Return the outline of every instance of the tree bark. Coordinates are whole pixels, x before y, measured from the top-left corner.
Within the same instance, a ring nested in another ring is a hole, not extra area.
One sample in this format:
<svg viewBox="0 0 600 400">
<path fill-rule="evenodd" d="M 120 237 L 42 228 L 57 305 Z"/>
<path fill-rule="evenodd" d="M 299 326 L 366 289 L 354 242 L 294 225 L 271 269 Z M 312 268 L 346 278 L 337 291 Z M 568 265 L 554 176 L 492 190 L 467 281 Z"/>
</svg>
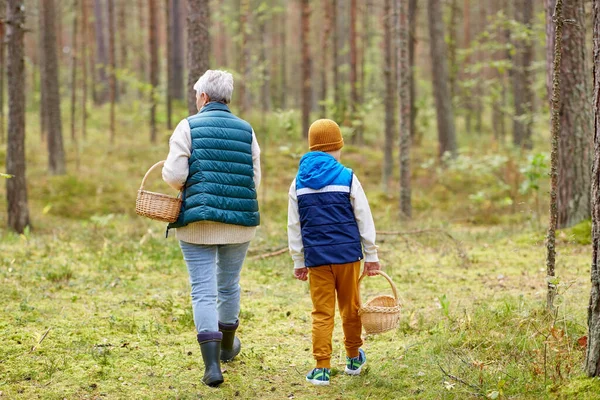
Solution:
<svg viewBox="0 0 600 400">
<path fill-rule="evenodd" d="M 449 26 L 448 52 L 449 74 L 449 80 L 450 94 L 453 101 L 456 93 L 456 84 L 458 72 L 459 69 L 457 63 L 457 33 L 458 25 L 457 21 L 458 15 L 458 7 L 457 0 L 450 0 L 450 21 Z"/>
<path fill-rule="evenodd" d="M 392 10 L 392 0 L 385 0 L 384 5 L 384 67 L 385 89 L 385 134 L 384 157 L 383 174 L 382 179 L 383 189 L 385 193 L 389 193 L 389 186 L 393 170 L 393 154 L 395 134 L 395 112 L 396 108 L 395 95 L 396 93 L 393 74 L 394 69 L 392 65 L 393 60 L 392 51 L 392 24 L 395 20 Z"/>
<path fill-rule="evenodd" d="M 196 105 L 196 95 L 193 86 L 198 79 L 202 75 L 209 69 L 210 47 L 210 12 L 208 0 L 188 0 L 188 14 L 187 27 L 188 33 L 187 46 L 188 79 L 188 111 L 190 115 L 196 114 L 198 111 Z"/>
<path fill-rule="evenodd" d="M 82 27 L 81 42 L 82 40 L 81 54 L 82 84 L 81 115 L 81 135 L 84 140 L 87 136 L 87 107 L 88 85 L 88 61 L 88 56 L 93 56 L 93 51 L 88 50 L 88 46 L 92 41 L 88 40 L 91 29 L 89 27 L 87 0 L 81 0 Z"/>
<path fill-rule="evenodd" d="M 527 37 L 522 39 L 513 39 L 515 51 L 513 62 L 513 71 L 512 76 L 514 104 L 513 135 L 513 142 L 516 147 L 522 147 L 529 150 L 533 147 L 532 138 L 532 110 L 534 96 L 532 85 L 531 66 L 533 59 L 533 46 L 531 38 Z M 514 15 L 515 20 L 521 24 L 529 30 L 531 30 L 533 17 L 533 3 L 528 0 L 515 0 Z"/>
<path fill-rule="evenodd" d="M 172 51 L 172 68 L 173 80 L 171 86 L 171 99 L 183 100 L 185 98 L 184 79 L 184 58 L 185 54 L 184 47 L 184 40 L 183 29 L 184 25 L 180 19 L 181 11 L 181 0 L 171 0 L 171 12 L 172 40 L 173 38 L 171 53 Z"/>
<path fill-rule="evenodd" d="M 547 263 L 547 309 L 551 311 L 554 309 L 554 299 L 556 295 L 556 285 L 551 281 L 555 275 L 555 258 L 556 254 L 555 243 L 555 233 L 558 223 L 558 200 L 559 178 L 560 123 L 561 121 L 561 94 L 562 90 L 561 85 L 561 62 L 563 47 L 563 0 L 556 0 L 553 16 L 555 25 L 553 42 L 554 46 L 553 64 L 552 73 L 551 120 L 551 138 L 552 142 L 551 151 L 551 171 L 550 175 L 551 179 L 550 204 L 550 219 L 546 242 L 547 252 L 546 265 Z"/>
<path fill-rule="evenodd" d="M 287 5 L 287 1 L 284 0 L 284 9 L 281 16 L 281 43 L 280 52 L 281 74 L 281 90 L 280 105 L 282 109 L 287 109 L 287 94 L 288 90 L 287 73 L 287 58 L 287 24 L 288 18 Z"/>
<path fill-rule="evenodd" d="M 357 65 L 357 34 L 356 30 L 357 18 L 357 0 L 350 0 L 350 28 L 349 32 L 350 48 L 350 95 L 349 99 L 350 117 L 350 122 L 353 127 L 358 116 L 357 113 L 358 108 L 357 104 L 358 98 L 358 88 Z M 360 143 L 361 139 L 360 136 L 360 132 L 355 126 L 354 133 L 352 138 L 354 143 Z"/>
<path fill-rule="evenodd" d="M 41 10 L 43 23 L 41 27 L 44 31 L 43 40 L 44 51 L 43 56 L 44 62 L 41 69 L 42 81 L 42 89 L 45 93 L 45 98 L 46 103 L 41 105 L 45 110 L 48 125 L 47 129 L 48 135 L 48 149 L 49 173 L 56 175 L 64 174 L 66 171 L 64 150 L 63 145 L 59 87 L 59 76 L 57 54 L 55 1 L 53 0 L 43 0 L 41 3 Z"/>
<path fill-rule="evenodd" d="M 6 26 L 5 22 L 6 14 L 6 0 L 0 0 L 0 144 L 4 144 L 5 140 L 5 132 L 6 134 L 5 125 L 4 100 L 5 74 L 6 71 L 5 66 L 6 61 L 5 58 L 5 32 Z"/>
<path fill-rule="evenodd" d="M 593 0 L 593 19 L 593 68 L 594 90 L 593 94 L 594 124 L 594 156 L 592 178 L 592 242 L 591 289 L 588 310 L 588 342 L 586 352 L 585 371 L 590 378 L 600 376 L 600 0 Z"/>
<path fill-rule="evenodd" d="M 6 163 L 7 173 L 13 176 L 5 182 L 7 186 L 8 224 L 9 228 L 19 233 L 23 233 L 25 228 L 30 224 L 28 205 L 26 178 L 25 141 L 25 84 L 24 41 L 25 19 L 25 8 L 23 0 L 8 0 L 6 9 L 7 29 L 7 58 L 8 90 L 8 126 Z"/>
<path fill-rule="evenodd" d="M 456 156 L 457 149 L 452 105 L 449 87 L 448 85 L 449 79 L 447 60 L 446 56 L 447 52 L 444 37 L 444 26 L 442 16 L 442 11 L 440 0 L 428 0 L 429 31 L 430 37 L 430 48 L 432 65 L 433 85 L 436 108 L 438 137 L 439 141 L 439 156 L 442 157 L 448 152 L 452 158 Z"/>
<path fill-rule="evenodd" d="M 409 32 L 410 37 L 408 50 L 409 56 L 409 63 L 410 67 L 409 71 L 410 93 L 410 126 L 411 138 L 415 139 L 419 139 L 416 128 L 416 118 L 418 111 L 415 104 L 416 94 L 416 88 L 414 76 L 415 74 L 415 49 L 417 41 L 416 31 L 417 27 L 416 23 L 418 10 L 417 5 L 417 0 L 409 0 L 408 18 Z"/>
<path fill-rule="evenodd" d="M 558 154 L 558 220 L 557 225 L 558 229 L 574 225 L 585 219 L 590 218 L 591 212 L 590 188 L 592 133 L 592 116 L 591 111 L 588 61 L 586 52 L 585 19 L 584 0 L 575 0 L 564 3 L 563 10 L 564 19 L 573 21 L 563 25 L 563 49 L 560 76 L 561 91 L 562 95 L 559 104 L 560 128 Z M 547 0 L 547 25 L 552 25 L 552 10 L 557 0 Z M 553 58 L 551 54 L 547 53 L 551 58 L 547 59 L 547 64 L 552 64 Z M 553 40 L 548 37 L 547 44 L 554 44 Z M 546 32 L 552 32 L 555 28 L 550 26 Z"/>
<path fill-rule="evenodd" d="M 267 17 L 266 13 L 257 14 L 258 26 L 258 30 L 260 41 L 259 58 L 261 85 L 261 109 L 263 113 L 263 118 L 266 117 L 266 113 L 271 110 L 270 76 L 267 59 L 268 34 L 267 27 Z"/>
<path fill-rule="evenodd" d="M 321 94 L 320 99 L 321 105 L 320 109 L 322 118 L 325 118 L 327 113 L 327 95 L 328 83 L 327 74 L 328 70 L 327 65 L 331 32 L 332 20 L 332 0 L 322 0 L 324 22 L 322 39 L 321 50 Z"/>
<path fill-rule="evenodd" d="M 241 39 L 239 55 L 240 59 L 240 72 L 242 75 L 242 79 L 239 86 L 240 108 L 240 113 L 244 114 L 250 109 L 250 96 L 248 84 L 250 79 L 250 47 L 248 44 L 250 25 L 248 19 L 250 12 L 250 5 L 249 0 L 241 0 L 240 9 L 240 37 Z"/>
<path fill-rule="evenodd" d="M 99 105 L 106 103 L 107 99 L 109 83 L 106 71 L 108 60 L 106 46 L 104 12 L 101 0 L 94 0 L 94 10 L 96 42 L 96 66 L 98 79 L 94 84 L 99 88 L 96 92 L 95 103 Z M 46 0 L 42 0 L 43 3 Z"/>
<path fill-rule="evenodd" d="M 172 108 L 173 88 L 175 79 L 174 74 L 174 54 L 173 50 L 174 40 L 173 24 L 174 24 L 172 12 L 172 4 L 173 0 L 165 0 L 166 26 L 166 35 L 167 39 L 166 42 L 167 64 L 167 84 L 166 97 L 167 119 L 167 129 L 172 130 Z"/>
<path fill-rule="evenodd" d="M 126 70 L 128 67 L 128 57 L 129 45 L 127 31 L 127 16 L 129 1 L 121 1 L 118 6 L 117 21 L 118 28 L 117 29 L 119 41 L 119 61 L 117 64 L 120 69 Z M 116 101 L 120 101 L 120 95 L 125 94 L 126 85 L 124 83 L 120 83 L 116 92 Z"/>
<path fill-rule="evenodd" d="M 76 100 L 77 78 L 77 55 L 78 48 L 77 44 L 78 30 L 78 0 L 73 0 L 73 14 L 72 31 L 71 54 L 71 97 L 70 122 L 71 140 L 76 144 L 77 141 L 75 128 L 76 124 L 75 120 L 76 114 Z"/>
<path fill-rule="evenodd" d="M 302 8 L 301 13 L 301 42 L 302 64 L 302 134 L 304 138 L 308 137 L 309 124 L 312 96 L 312 92 L 311 73 L 312 63 L 309 44 L 310 20 L 311 9 L 309 0 L 301 0 L 301 4 Z"/>
<path fill-rule="evenodd" d="M 398 6 L 399 14 L 397 22 L 398 30 L 398 66 L 397 70 L 398 75 L 399 107 L 400 131 L 400 152 L 399 156 L 400 164 L 400 210 L 403 215 L 409 219 L 412 215 L 411 191 L 410 149 L 411 149 L 410 113 L 411 102 L 410 99 L 410 69 L 408 49 L 410 38 L 409 33 L 408 0 L 399 0 Z"/>
<path fill-rule="evenodd" d="M 109 129 L 110 133 L 110 142 L 112 145 L 115 141 L 116 132 L 115 134 L 115 105 L 117 93 L 116 77 L 115 73 L 116 69 L 116 61 L 115 32 L 115 7 L 114 0 L 108 0 L 108 24 L 109 46 L 109 63 L 110 67 L 109 74 L 109 90 L 110 112 L 110 125 Z"/>
<path fill-rule="evenodd" d="M 471 50 L 471 38 L 470 7 L 470 0 L 464 0 L 463 7 L 463 47 L 467 52 L 464 60 L 463 69 L 469 66 L 471 57 L 468 52 Z M 464 88 L 462 93 L 465 112 L 465 125 L 466 133 L 470 135 L 472 132 L 472 126 L 473 106 L 471 89 Z M 471 74 L 465 71 L 463 79 L 467 80 L 471 79 Z"/>
<path fill-rule="evenodd" d="M 152 88 L 151 93 L 150 124 L 150 139 L 152 143 L 156 143 L 157 138 L 156 119 L 157 95 L 156 91 L 158 86 L 158 51 L 157 18 L 157 0 L 148 0 L 149 21 L 148 22 L 149 47 L 150 59 L 150 83 Z"/>
</svg>

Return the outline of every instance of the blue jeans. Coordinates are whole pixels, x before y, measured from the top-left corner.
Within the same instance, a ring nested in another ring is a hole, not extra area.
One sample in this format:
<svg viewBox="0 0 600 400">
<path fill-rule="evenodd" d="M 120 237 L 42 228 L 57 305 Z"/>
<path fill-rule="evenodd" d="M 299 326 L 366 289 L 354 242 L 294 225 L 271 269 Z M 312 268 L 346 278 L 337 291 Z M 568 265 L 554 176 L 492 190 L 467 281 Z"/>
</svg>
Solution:
<svg viewBox="0 0 600 400">
<path fill-rule="evenodd" d="M 180 246 L 189 272 L 193 313 L 195 325 L 198 333 L 205 332 L 218 332 L 218 322 L 225 324 L 235 324 L 238 318 L 240 309 L 240 288 L 239 283 L 242 266 L 249 246 L 249 242 L 238 244 L 216 245 L 199 245 L 180 241 Z"/>
</svg>

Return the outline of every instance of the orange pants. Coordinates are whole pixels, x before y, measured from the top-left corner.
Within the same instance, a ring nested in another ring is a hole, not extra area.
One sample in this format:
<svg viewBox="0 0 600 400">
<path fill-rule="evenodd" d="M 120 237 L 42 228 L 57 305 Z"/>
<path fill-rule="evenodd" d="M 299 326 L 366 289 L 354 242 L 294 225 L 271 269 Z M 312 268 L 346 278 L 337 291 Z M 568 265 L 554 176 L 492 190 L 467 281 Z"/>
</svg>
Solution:
<svg viewBox="0 0 600 400">
<path fill-rule="evenodd" d="M 345 348 L 347 357 L 357 357 L 359 348 L 363 343 L 361 336 L 362 326 L 358 312 L 359 306 L 358 281 L 360 274 L 361 262 L 355 262 L 347 264 L 328 265 L 308 268 L 310 292 L 313 305 L 312 318 L 312 332 L 313 354 L 317 362 L 316 368 L 331 368 L 330 362 L 332 353 L 332 336 L 334 325 L 336 294 L 343 327 Z"/>
</svg>

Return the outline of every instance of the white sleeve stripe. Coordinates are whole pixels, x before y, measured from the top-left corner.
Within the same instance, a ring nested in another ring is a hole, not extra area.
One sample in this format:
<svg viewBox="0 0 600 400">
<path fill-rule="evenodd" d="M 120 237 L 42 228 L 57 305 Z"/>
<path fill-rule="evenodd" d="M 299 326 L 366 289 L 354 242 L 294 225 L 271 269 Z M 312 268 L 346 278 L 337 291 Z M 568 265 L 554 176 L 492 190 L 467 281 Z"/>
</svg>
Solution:
<svg viewBox="0 0 600 400">
<path fill-rule="evenodd" d="M 322 193 L 335 192 L 350 193 L 350 187 L 346 186 L 338 185 L 329 185 L 317 190 L 318 189 L 305 188 L 297 189 L 296 193 L 298 197 L 299 196 L 309 194 Z"/>
</svg>

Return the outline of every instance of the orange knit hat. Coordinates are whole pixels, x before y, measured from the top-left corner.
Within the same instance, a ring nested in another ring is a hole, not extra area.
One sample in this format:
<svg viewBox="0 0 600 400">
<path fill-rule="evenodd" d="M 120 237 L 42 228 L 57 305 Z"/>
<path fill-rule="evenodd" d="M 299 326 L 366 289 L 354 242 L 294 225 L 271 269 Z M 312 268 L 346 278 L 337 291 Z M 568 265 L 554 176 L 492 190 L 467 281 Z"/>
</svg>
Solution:
<svg viewBox="0 0 600 400">
<path fill-rule="evenodd" d="M 335 121 L 328 119 L 319 119 L 310 126 L 308 134 L 309 146 L 310 151 L 316 151 L 329 152 L 339 150 L 344 146 L 344 142 L 340 128 Z"/>
</svg>

